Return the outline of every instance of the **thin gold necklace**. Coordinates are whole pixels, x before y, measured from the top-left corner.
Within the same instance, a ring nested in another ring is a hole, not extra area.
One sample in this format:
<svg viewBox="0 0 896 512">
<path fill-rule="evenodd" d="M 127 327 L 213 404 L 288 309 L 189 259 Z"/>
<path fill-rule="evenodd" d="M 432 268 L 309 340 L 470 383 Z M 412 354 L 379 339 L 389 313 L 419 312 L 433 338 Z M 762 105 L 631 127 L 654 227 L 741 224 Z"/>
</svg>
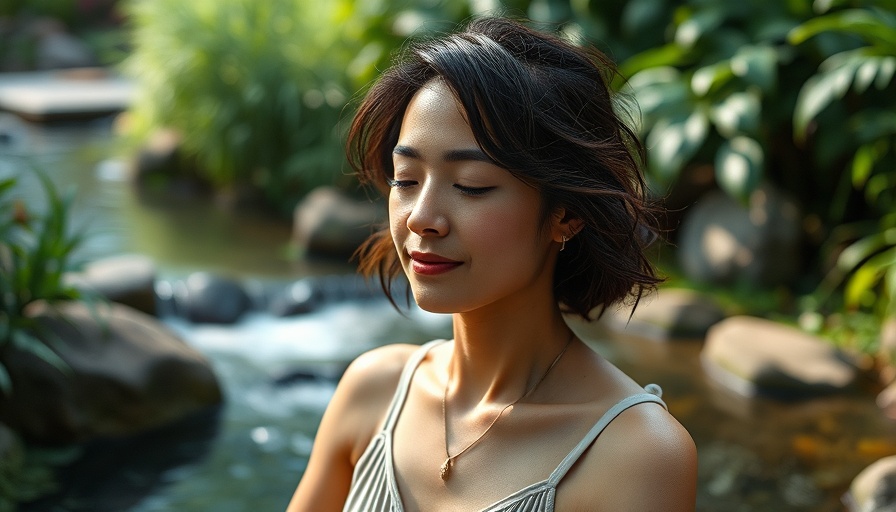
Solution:
<svg viewBox="0 0 896 512">
<path fill-rule="evenodd" d="M 455 459 L 479 443 L 489 432 L 506 410 L 532 394 L 545 379 L 551 371 L 557 364 L 575 338 L 575 334 L 571 332 L 571 335 L 564 347 L 537 382 L 519 398 L 503 407 L 483 432 L 475 439 L 460 451 L 454 455 L 450 455 L 449 451 L 447 430 L 448 426 L 446 408 L 447 394 L 451 379 L 449 362 L 449 373 L 442 399 L 442 412 L 444 429 L 445 449 L 446 458 L 440 469 L 440 477 L 443 481 L 448 479 Z"/>
</svg>

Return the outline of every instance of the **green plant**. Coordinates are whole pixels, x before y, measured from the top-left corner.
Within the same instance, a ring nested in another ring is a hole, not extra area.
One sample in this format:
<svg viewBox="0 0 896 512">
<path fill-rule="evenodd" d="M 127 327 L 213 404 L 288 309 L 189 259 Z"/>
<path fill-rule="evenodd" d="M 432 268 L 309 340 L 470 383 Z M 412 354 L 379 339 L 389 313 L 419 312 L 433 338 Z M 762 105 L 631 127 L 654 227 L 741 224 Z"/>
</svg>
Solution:
<svg viewBox="0 0 896 512">
<path fill-rule="evenodd" d="M 863 218 L 839 227 L 834 233 L 839 244 L 848 244 L 837 257 L 821 288 L 827 295 L 833 288 L 843 285 L 843 304 L 849 309 L 870 311 L 880 319 L 896 316 L 896 212 L 896 127 L 896 26 L 896 2 L 890 0 L 866 1 L 864 7 L 832 10 L 793 29 L 789 35 L 792 45 L 812 45 L 823 60 L 815 73 L 801 88 L 794 112 L 794 137 L 814 150 L 817 162 L 833 162 L 842 177 L 832 202 L 831 215 L 836 221 L 849 217 L 850 199 L 859 193 L 864 201 Z M 831 44 L 830 34 L 840 34 L 848 36 L 837 44 Z"/>
<path fill-rule="evenodd" d="M 242 0 L 180 2 L 176 0 L 138 1 L 126 5 L 133 32 L 133 54 L 125 61 L 126 69 L 137 81 L 141 93 L 133 110 L 137 123 L 145 128 L 174 127 L 183 137 L 184 150 L 196 157 L 201 173 L 218 188 L 252 187 L 264 191 L 268 200 L 278 205 L 286 197 L 297 196 L 315 186 L 334 183 L 340 172 L 340 153 L 333 137 L 345 95 L 344 83 L 334 67 L 328 67 L 323 57 L 327 47 L 338 42 L 327 28 L 335 25 L 336 10 L 327 2 L 280 0 L 265 2 Z"/>
<path fill-rule="evenodd" d="M 349 97 L 373 79 L 408 33 L 424 26 L 444 28 L 436 19 L 459 19 L 470 11 L 449 1 L 416 8 L 410 0 L 400 2 L 337 0 L 322 2 L 311 0 L 199 0 L 187 2 L 176 0 L 129 0 L 124 6 L 132 32 L 133 54 L 124 62 L 124 70 L 136 79 L 140 95 L 131 111 L 137 138 L 159 128 L 173 128 L 183 136 L 183 148 L 198 164 L 200 173 L 219 189 L 260 190 L 269 204 L 287 215 L 303 194 L 320 185 L 354 186 L 355 182 L 344 173 L 342 123 L 350 118 Z"/>
<path fill-rule="evenodd" d="M 0 216 L 0 349 L 9 346 L 32 353 L 64 372 L 68 366 L 46 343 L 37 337 L 40 328 L 26 313 L 27 306 L 38 300 L 49 301 L 92 299 L 87 295 L 64 281 L 64 273 L 70 269 L 72 254 L 83 239 L 83 234 L 69 234 L 68 212 L 72 197 L 61 197 L 49 179 L 38 173 L 48 200 L 47 212 L 38 217 L 26 209 L 23 202 L 11 198 L 16 181 L 12 179 L 0 179 L 0 212 L 9 212 Z M 8 393 L 12 390 L 12 382 L 7 368 L 0 361 L 0 391 Z"/>
<path fill-rule="evenodd" d="M 782 166 L 787 157 L 775 153 L 789 149 L 779 144 L 781 133 L 789 133 L 789 120 L 796 89 L 792 84 L 801 84 L 811 71 L 811 64 L 799 60 L 786 40 L 787 32 L 812 15 L 807 2 L 762 0 L 735 2 L 720 0 L 694 0 L 675 7 L 666 32 L 669 41 L 631 57 L 620 65 L 623 75 L 630 77 L 629 85 L 639 103 L 642 114 L 642 132 L 650 152 L 649 171 L 652 182 L 661 192 L 673 184 L 688 164 L 705 162 L 714 166 L 716 183 L 731 196 L 745 200 L 773 168 Z"/>
</svg>

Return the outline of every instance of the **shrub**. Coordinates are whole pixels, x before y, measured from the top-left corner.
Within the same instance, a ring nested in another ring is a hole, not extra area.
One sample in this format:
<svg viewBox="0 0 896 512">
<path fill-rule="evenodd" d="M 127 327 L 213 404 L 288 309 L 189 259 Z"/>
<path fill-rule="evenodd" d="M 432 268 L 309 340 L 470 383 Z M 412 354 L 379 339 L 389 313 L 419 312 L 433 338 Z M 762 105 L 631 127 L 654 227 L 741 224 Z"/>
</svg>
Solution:
<svg viewBox="0 0 896 512">
<path fill-rule="evenodd" d="M 397 9 L 383 0 L 370 2 L 297 0 L 198 0 L 187 2 L 176 0 L 132 0 L 125 7 L 133 33 L 133 52 L 124 67 L 137 81 L 140 93 L 133 111 L 137 133 L 144 134 L 155 128 L 175 128 L 183 137 L 184 150 L 198 162 L 200 173 L 219 189 L 247 188 L 262 191 L 268 203 L 287 214 L 302 195 L 320 185 L 349 185 L 355 183 L 344 174 L 341 123 L 351 116 L 343 111 L 352 91 L 371 80 L 400 38 L 390 28 Z"/>
<path fill-rule="evenodd" d="M 138 125 L 145 127 L 172 127 L 182 134 L 185 151 L 196 156 L 202 175 L 219 188 L 251 187 L 263 190 L 268 200 L 277 205 L 318 185 L 335 183 L 340 171 L 340 151 L 333 141 L 339 114 L 345 98 L 345 84 L 338 70 L 324 58 L 327 48 L 338 43 L 338 31 L 327 29 L 337 24 L 338 11 L 331 3 L 300 0 L 275 0 L 267 2 L 248 0 L 199 0 L 188 2 L 173 0 L 137 1 L 128 4 L 127 10 L 133 30 L 133 54 L 125 61 L 126 71 L 136 78 L 141 93 L 133 110 Z"/>
</svg>

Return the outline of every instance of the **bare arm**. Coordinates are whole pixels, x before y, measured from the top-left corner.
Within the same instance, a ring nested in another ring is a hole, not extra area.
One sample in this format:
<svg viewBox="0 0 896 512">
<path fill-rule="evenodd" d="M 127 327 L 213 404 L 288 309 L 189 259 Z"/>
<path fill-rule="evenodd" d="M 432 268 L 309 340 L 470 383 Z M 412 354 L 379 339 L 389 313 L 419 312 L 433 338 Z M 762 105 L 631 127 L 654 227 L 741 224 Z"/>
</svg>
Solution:
<svg viewBox="0 0 896 512">
<path fill-rule="evenodd" d="M 401 371 L 409 356 L 417 347 L 412 345 L 391 345 L 376 349 L 362 355 L 351 364 L 343 376 L 329 404 L 320 424 L 306 470 L 287 508 L 287 512 L 337 512 L 342 510 L 349 491 L 354 466 L 380 426 L 398 383 Z"/>
<path fill-rule="evenodd" d="M 639 405 L 620 414 L 598 438 L 583 460 L 568 490 L 558 489 L 558 510 L 592 510 L 620 512 L 693 512 L 696 506 L 697 458 L 695 445 L 687 430 L 662 408 L 651 405 Z M 567 506 L 562 504 L 565 495 Z"/>
</svg>

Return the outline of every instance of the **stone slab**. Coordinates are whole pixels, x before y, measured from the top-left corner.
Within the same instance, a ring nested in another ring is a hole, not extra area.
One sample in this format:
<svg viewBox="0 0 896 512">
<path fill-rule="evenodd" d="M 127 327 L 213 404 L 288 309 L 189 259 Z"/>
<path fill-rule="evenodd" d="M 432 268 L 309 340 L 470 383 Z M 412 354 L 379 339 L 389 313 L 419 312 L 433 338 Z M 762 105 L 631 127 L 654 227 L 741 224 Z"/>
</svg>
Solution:
<svg viewBox="0 0 896 512">
<path fill-rule="evenodd" d="M 15 113 L 24 118 L 35 121 L 45 121 L 67 118 L 82 118 L 106 115 L 124 110 L 130 105 L 134 98 L 136 89 L 132 81 L 97 68 L 85 68 L 74 70 L 10 73 L 0 73 L 0 109 Z"/>
</svg>

